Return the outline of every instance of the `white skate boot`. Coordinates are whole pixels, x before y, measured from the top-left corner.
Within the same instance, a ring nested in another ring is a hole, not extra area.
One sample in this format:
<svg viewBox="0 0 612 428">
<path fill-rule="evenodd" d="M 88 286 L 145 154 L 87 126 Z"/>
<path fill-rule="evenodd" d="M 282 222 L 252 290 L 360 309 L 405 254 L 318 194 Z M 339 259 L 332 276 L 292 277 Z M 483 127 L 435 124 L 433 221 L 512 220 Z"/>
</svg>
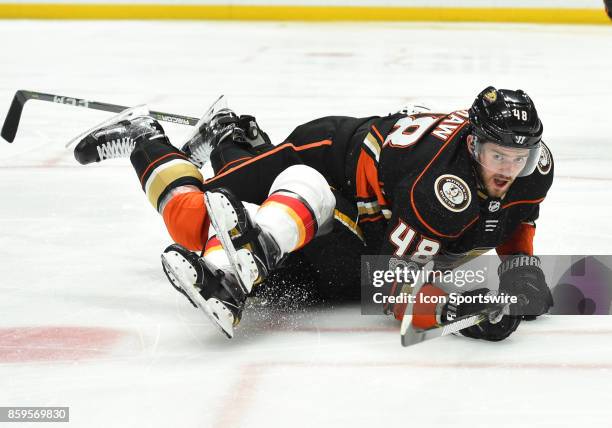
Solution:
<svg viewBox="0 0 612 428">
<path fill-rule="evenodd" d="M 240 321 L 246 296 L 241 290 L 236 279 L 233 275 L 208 265 L 205 261 L 196 254 L 177 244 L 173 244 L 166 248 L 161 257 L 163 269 L 167 277 L 175 289 L 188 298 L 192 305 L 202 310 L 228 338 L 232 338 L 234 334 L 234 328 Z"/>
<path fill-rule="evenodd" d="M 213 227 L 235 273 L 243 293 L 247 295 L 251 293 L 253 286 L 264 281 L 272 270 L 280 264 L 283 255 L 275 240 L 255 223 L 241 202 L 234 197 L 230 191 L 220 188 L 205 193 L 207 210 Z"/>
</svg>

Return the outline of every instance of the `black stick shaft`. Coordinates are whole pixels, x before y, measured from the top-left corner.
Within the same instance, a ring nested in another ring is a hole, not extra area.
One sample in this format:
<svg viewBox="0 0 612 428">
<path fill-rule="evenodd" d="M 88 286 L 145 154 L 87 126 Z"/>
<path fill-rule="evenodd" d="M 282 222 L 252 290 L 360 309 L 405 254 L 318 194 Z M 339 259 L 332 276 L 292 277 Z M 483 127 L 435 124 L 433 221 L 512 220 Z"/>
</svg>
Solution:
<svg viewBox="0 0 612 428">
<path fill-rule="evenodd" d="M 12 102 L 1 132 L 2 137 L 10 143 L 14 141 L 17 131 L 25 103 L 30 99 L 71 105 L 79 107 L 117 113 L 122 111 L 130 107 L 125 106 L 59 95 L 23 90 L 18 90 L 15 95 Z M 157 111 L 150 111 L 150 115 L 155 119 L 161 121 L 193 126 L 197 124 L 198 118 Z"/>
</svg>

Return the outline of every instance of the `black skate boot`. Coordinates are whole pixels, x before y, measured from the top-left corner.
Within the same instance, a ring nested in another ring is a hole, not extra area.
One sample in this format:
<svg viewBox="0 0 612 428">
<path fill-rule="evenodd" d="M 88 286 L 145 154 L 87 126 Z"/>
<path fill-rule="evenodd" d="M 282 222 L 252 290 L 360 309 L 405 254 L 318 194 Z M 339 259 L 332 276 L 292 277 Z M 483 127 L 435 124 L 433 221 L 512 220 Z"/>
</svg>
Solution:
<svg viewBox="0 0 612 428">
<path fill-rule="evenodd" d="M 207 211 L 218 238 L 231 264 L 235 271 L 243 292 L 248 295 L 252 290 L 253 286 L 261 283 L 267 278 L 270 272 L 280 265 L 284 256 L 274 238 L 260 228 L 253 220 L 241 202 L 227 189 L 219 188 L 205 193 Z"/>
<path fill-rule="evenodd" d="M 163 269 L 172 286 L 187 298 L 193 306 L 201 309 L 221 330 L 229 338 L 233 338 L 234 329 L 240 321 L 246 297 L 239 286 L 236 278 L 232 275 L 208 265 L 205 261 L 196 254 L 177 244 L 173 244 L 166 248 L 161 256 Z"/>
<path fill-rule="evenodd" d="M 236 113 L 227 107 L 224 97 L 220 97 L 209 109 L 200 120 L 195 129 L 181 149 L 188 157 L 190 161 L 200 168 L 209 163 L 212 151 L 222 143 L 228 141 L 242 146 L 254 155 L 260 154 L 273 147 L 267 134 L 259 128 L 253 116 L 244 115 L 239 117 Z"/>
<path fill-rule="evenodd" d="M 148 111 L 138 107 L 126 111 L 101 124 L 79 137 L 79 141 L 74 150 L 75 159 L 83 165 L 108 159 L 129 157 L 137 141 L 143 139 L 166 138 L 162 126 L 154 119 L 146 115 Z"/>
</svg>

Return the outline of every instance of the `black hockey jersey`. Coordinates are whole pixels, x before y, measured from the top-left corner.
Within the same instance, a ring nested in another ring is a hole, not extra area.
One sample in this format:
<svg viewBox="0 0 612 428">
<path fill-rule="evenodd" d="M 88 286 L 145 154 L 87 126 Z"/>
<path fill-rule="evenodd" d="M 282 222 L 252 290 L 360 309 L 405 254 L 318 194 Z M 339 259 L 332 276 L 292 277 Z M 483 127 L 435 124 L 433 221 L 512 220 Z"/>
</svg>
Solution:
<svg viewBox="0 0 612 428">
<path fill-rule="evenodd" d="M 475 256 L 515 239 L 522 240 L 521 236 L 515 236 L 521 225 L 533 225 L 539 214 L 539 207 L 552 183 L 554 171 L 552 155 L 544 143 L 536 170 L 528 176 L 517 178 L 503 198 L 490 198 L 481 188 L 477 167 L 468 150 L 467 137 L 470 132 L 468 111 L 458 111 L 448 114 L 417 114 L 409 116 L 398 114 L 372 120 L 368 130 L 353 135 L 354 151 L 352 160 L 354 185 L 352 189 L 359 209 L 360 222 L 368 240 L 380 240 L 380 253 L 407 256 L 418 262 L 425 262 L 436 254 L 464 261 L 466 256 Z M 381 224 L 385 224 L 386 230 L 381 240 Z"/>
</svg>

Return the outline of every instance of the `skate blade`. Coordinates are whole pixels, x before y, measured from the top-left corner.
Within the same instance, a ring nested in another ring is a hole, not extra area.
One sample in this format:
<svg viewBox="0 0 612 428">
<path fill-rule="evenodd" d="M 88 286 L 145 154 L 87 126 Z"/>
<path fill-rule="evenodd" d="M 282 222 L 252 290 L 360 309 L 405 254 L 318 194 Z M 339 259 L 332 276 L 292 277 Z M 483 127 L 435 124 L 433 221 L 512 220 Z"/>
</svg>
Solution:
<svg viewBox="0 0 612 428">
<path fill-rule="evenodd" d="M 80 134 L 69 141 L 65 146 L 65 148 L 68 148 L 75 144 L 79 142 L 88 135 L 93 132 L 99 128 L 107 126 L 117 122 L 135 117 L 146 116 L 150 114 L 148 107 L 145 105 L 139 105 L 134 107 L 126 109 L 106 120 L 98 124 L 86 131 Z"/>
<path fill-rule="evenodd" d="M 244 283 L 251 284 L 250 288 L 251 290 L 253 285 L 259 276 L 259 270 L 252 254 L 249 250 L 245 248 L 241 248 L 236 252 L 237 264 L 239 271 L 239 275 Z"/>
<path fill-rule="evenodd" d="M 427 339 L 426 338 L 422 330 L 416 329 L 412 324 L 414 302 L 420 290 L 426 282 L 425 274 L 419 275 L 418 280 L 412 285 L 411 298 L 406 306 L 400 329 L 400 338 L 403 346 L 408 346 L 419 343 Z M 431 261 L 421 267 L 422 272 L 428 272 L 432 270 L 435 264 Z"/>
<path fill-rule="evenodd" d="M 214 298 L 207 300 L 203 298 L 189 278 L 185 278 L 179 272 L 179 270 L 174 268 L 171 261 L 169 260 L 168 255 L 174 255 L 179 263 L 183 263 L 184 258 L 178 253 L 174 252 L 169 252 L 161 256 L 164 269 L 172 282 L 174 284 L 183 290 L 196 305 L 220 330 L 228 339 L 233 338 L 234 332 L 233 328 L 234 318 L 233 314 L 225 306 L 222 302 Z"/>
<path fill-rule="evenodd" d="M 238 222 L 237 215 L 234 211 L 228 199 L 222 193 L 217 193 L 205 192 L 205 202 L 210 220 L 214 228 L 231 265 L 235 272 L 242 290 L 245 294 L 249 294 L 252 289 L 254 282 L 259 275 L 251 253 L 247 250 L 242 249 L 237 251 L 232 242 L 229 232 L 237 226 Z M 253 266 L 255 266 L 255 277 L 253 277 Z M 247 256 L 244 251 L 249 254 Z"/>
</svg>

